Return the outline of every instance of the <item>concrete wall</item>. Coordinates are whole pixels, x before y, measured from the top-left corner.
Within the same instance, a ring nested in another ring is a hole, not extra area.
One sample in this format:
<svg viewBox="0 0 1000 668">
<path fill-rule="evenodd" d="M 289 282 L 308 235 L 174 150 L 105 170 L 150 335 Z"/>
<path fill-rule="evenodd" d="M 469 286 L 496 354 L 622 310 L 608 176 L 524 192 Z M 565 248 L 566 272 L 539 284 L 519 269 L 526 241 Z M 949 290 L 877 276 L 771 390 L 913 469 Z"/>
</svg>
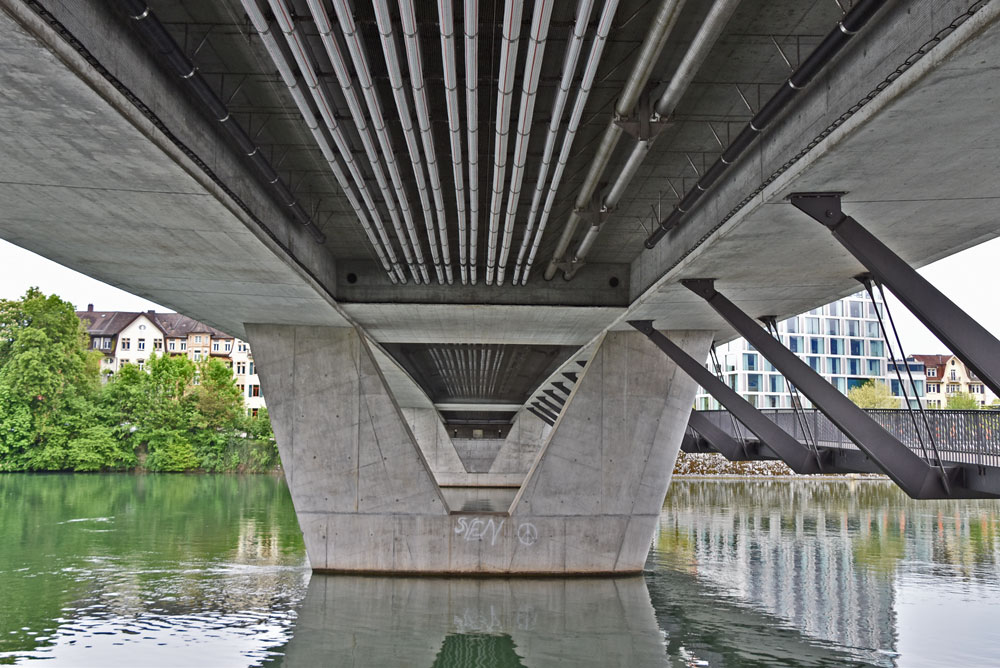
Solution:
<svg viewBox="0 0 1000 668">
<path fill-rule="evenodd" d="M 428 463 L 438 483 L 443 484 L 443 479 L 464 475 L 467 471 L 437 411 L 432 408 L 403 408 L 402 412 L 415 437 L 416 442 Z"/>
<path fill-rule="evenodd" d="M 640 333 L 610 332 L 593 356 L 509 512 L 462 512 L 450 510 L 404 415 L 395 402 L 365 340 L 354 329 L 247 324 L 293 498 L 312 568 L 322 571 L 442 573 L 598 573 L 641 571 L 696 389 L 694 383 Z M 671 335 L 689 354 L 705 356 L 710 339 L 709 332 Z"/>
<path fill-rule="evenodd" d="M 531 467 L 541 449 L 545 438 L 551 430 L 547 424 L 533 414 L 526 410 L 522 410 L 517 415 L 504 443 L 490 467 L 489 472 L 497 474 L 516 473 L 525 475 Z"/>
</svg>

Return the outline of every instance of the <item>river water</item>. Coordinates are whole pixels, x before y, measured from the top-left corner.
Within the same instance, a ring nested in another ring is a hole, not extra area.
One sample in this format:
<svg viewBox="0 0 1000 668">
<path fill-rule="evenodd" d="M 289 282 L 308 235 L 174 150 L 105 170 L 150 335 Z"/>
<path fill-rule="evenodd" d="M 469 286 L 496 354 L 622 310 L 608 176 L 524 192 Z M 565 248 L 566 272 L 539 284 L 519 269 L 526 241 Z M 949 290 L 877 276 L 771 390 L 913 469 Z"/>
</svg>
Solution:
<svg viewBox="0 0 1000 668">
<path fill-rule="evenodd" d="M 270 476 L 40 475 L 0 475 L 0 664 L 64 666 L 412 666 L 423 668 L 450 666 L 1000 666 L 1000 501 L 913 502 L 888 483 L 879 481 L 674 480 L 644 576 L 610 579 L 456 579 L 311 576 L 284 481 Z"/>
</svg>

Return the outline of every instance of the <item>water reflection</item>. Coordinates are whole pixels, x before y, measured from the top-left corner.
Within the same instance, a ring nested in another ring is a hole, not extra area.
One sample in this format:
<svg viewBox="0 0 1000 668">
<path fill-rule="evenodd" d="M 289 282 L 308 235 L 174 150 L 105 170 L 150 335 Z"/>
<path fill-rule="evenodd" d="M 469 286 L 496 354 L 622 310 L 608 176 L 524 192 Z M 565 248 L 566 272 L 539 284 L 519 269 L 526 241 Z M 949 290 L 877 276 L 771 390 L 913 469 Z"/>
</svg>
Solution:
<svg viewBox="0 0 1000 668">
<path fill-rule="evenodd" d="M 519 666 L 668 666 L 663 643 L 643 577 L 611 579 L 479 579 L 387 578 L 313 575 L 302 604 L 292 640 L 287 645 L 283 668 L 313 667 L 318 665 L 425 668 L 452 666 L 510 667 Z"/>
<path fill-rule="evenodd" d="M 1000 610 L 997 606 L 1000 506 L 992 501 L 912 501 L 887 481 L 679 481 L 674 484 L 664 508 L 651 560 L 656 577 L 681 572 L 694 576 L 705 594 L 746 605 L 773 618 L 778 626 L 793 628 L 817 642 L 841 648 L 855 660 L 876 665 L 937 665 L 964 655 L 982 660 L 1000 650 L 1000 635 L 985 622 L 958 625 L 948 619 L 967 610 L 970 600 L 986 601 L 992 615 Z M 938 617 L 939 630 L 932 636 L 913 632 L 914 618 Z"/>
<path fill-rule="evenodd" d="M 259 476 L 0 476 L 0 664 L 45 661 L 54 666 L 161 665 L 261 666 L 614 666 L 893 666 L 992 665 L 1000 653 L 1000 504 L 995 501 L 911 501 L 889 483 L 857 481 L 675 481 L 665 504 L 645 576 L 619 579 L 434 579 L 309 576 L 297 523 L 283 481 Z M 467 495 L 461 503 L 486 503 L 485 495 Z"/>
</svg>

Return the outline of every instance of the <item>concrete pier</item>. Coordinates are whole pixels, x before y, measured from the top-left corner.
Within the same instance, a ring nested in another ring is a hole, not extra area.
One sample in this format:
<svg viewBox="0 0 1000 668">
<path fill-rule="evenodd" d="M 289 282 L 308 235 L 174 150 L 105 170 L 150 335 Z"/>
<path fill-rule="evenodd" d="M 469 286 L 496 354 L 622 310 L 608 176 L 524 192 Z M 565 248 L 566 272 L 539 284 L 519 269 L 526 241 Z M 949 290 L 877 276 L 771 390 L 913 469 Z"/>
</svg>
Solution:
<svg viewBox="0 0 1000 668">
<path fill-rule="evenodd" d="M 258 360 L 281 455 L 313 570 L 335 572 L 488 574 L 596 574 L 640 572 L 645 559 L 697 387 L 643 336 L 633 332 L 608 332 L 587 364 L 561 418 L 550 431 L 511 507 L 505 512 L 462 512 L 449 509 L 424 451 L 402 410 L 398 407 L 364 337 L 352 328 L 246 325 Z M 706 355 L 711 335 L 706 332 L 672 332 L 671 337 L 693 355 Z M 434 425 L 418 420 L 425 437 Z"/>
</svg>

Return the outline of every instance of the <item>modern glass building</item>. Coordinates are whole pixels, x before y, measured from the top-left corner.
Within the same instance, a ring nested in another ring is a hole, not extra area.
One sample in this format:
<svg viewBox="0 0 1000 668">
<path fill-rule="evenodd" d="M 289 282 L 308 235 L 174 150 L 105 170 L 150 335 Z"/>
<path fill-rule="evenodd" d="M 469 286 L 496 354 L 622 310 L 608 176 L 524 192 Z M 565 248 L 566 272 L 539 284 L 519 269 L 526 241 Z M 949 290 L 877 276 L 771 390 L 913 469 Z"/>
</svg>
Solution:
<svg viewBox="0 0 1000 668">
<path fill-rule="evenodd" d="M 879 326 L 878 313 L 884 313 L 884 307 L 880 300 L 874 302 L 865 291 L 780 322 L 777 326 L 781 342 L 843 393 L 868 381 L 877 380 L 889 384 L 899 397 L 899 382 L 891 383 L 895 376 Z M 723 380 L 751 403 L 760 408 L 792 408 L 793 396 L 786 379 L 749 343 L 742 337 L 716 348 Z M 716 400 L 700 388 L 695 405 L 698 410 L 715 410 L 721 408 Z M 921 368 L 914 380 L 918 396 L 923 397 L 926 388 Z M 800 395 L 802 407 L 813 407 L 806 397 Z M 713 363 L 708 362 L 708 369 L 715 371 Z M 909 387 L 909 381 L 904 374 L 904 385 Z"/>
</svg>

